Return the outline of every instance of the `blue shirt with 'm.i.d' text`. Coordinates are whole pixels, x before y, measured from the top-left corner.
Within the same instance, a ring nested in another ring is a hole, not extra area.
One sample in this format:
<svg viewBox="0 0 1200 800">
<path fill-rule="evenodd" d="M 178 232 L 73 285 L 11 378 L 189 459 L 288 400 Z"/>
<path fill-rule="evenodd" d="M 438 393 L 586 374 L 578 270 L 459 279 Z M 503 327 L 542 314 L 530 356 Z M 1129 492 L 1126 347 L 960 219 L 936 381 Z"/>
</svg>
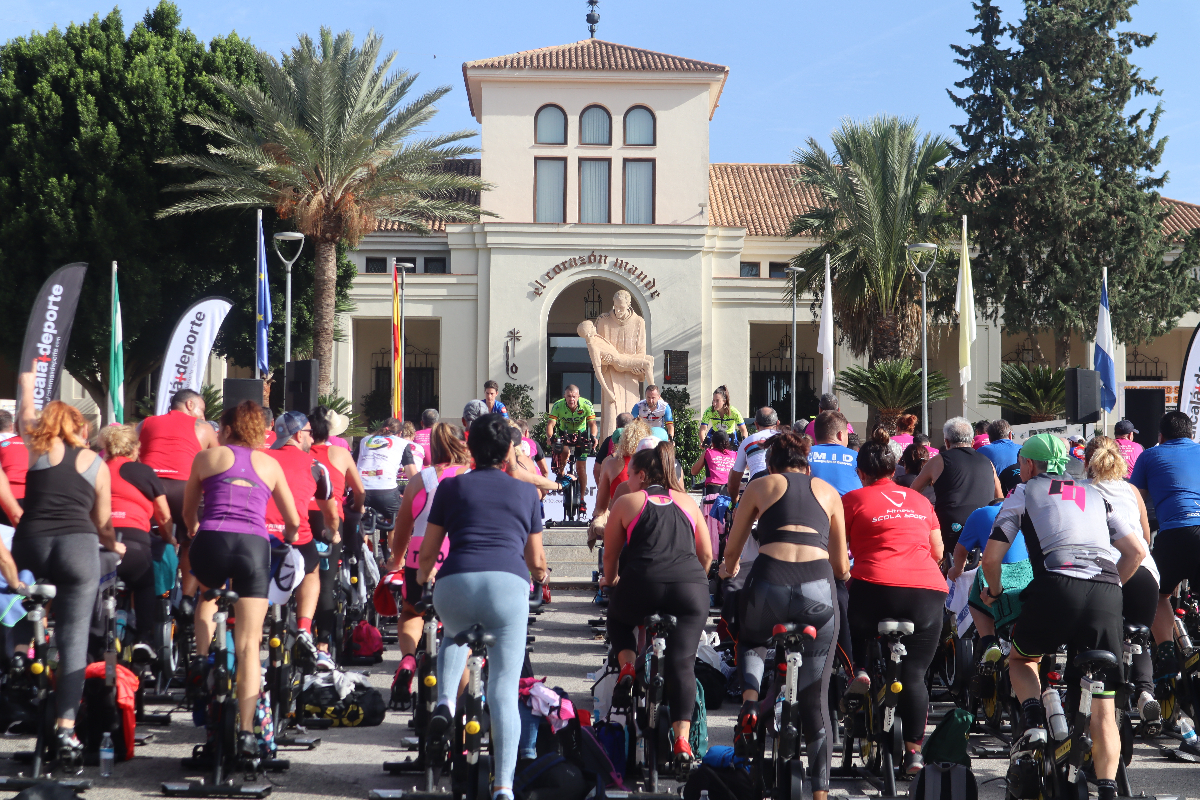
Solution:
<svg viewBox="0 0 1200 800">
<path fill-rule="evenodd" d="M 1136 488 L 1147 491 L 1154 505 L 1160 530 L 1200 525 L 1200 444 L 1185 437 L 1169 440 L 1145 451 L 1138 457 L 1129 480 Z"/>
<path fill-rule="evenodd" d="M 998 474 L 1007 467 L 1019 462 L 1017 458 L 1021 445 L 1012 439 L 1000 439 L 980 448 L 978 452 L 986 456 L 992 463 Z"/>
<path fill-rule="evenodd" d="M 812 475 L 829 483 L 842 495 L 863 487 L 856 471 L 857 452 L 837 444 L 817 444 L 812 447 L 808 457 Z"/>
</svg>

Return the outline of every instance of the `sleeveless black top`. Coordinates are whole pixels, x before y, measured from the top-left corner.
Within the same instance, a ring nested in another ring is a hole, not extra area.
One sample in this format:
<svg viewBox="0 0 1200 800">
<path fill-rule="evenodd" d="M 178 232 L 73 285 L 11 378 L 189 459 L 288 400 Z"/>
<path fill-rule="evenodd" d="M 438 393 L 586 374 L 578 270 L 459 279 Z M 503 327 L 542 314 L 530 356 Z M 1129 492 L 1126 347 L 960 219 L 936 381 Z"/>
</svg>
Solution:
<svg viewBox="0 0 1200 800">
<path fill-rule="evenodd" d="M 78 533 L 98 533 L 89 515 L 96 501 L 94 483 L 101 461 L 99 455 L 83 474 L 76 470 L 76 460 L 81 448 L 66 446 L 63 458 L 59 464 L 49 467 L 47 455 L 43 453 L 27 474 L 26 493 L 24 504 L 24 513 L 16 530 L 15 539 Z"/>
<path fill-rule="evenodd" d="M 699 562 L 696 547 L 696 529 L 693 519 L 675 503 L 668 489 L 659 485 L 654 485 L 641 492 L 644 498 L 641 510 L 627 529 L 627 539 L 619 557 L 619 574 L 622 579 L 632 576 L 647 577 L 658 583 L 699 583 L 707 586 L 707 577 Z"/>
<path fill-rule="evenodd" d="M 777 542 L 808 545 L 828 550 L 830 523 L 829 517 L 811 490 L 812 476 L 799 473 L 785 472 L 779 474 L 787 480 L 787 488 L 784 494 L 760 515 L 755 538 L 760 546 Z M 779 530 L 786 525 L 808 526 L 812 531 Z"/>
<path fill-rule="evenodd" d="M 943 462 L 942 472 L 933 485 L 936 498 L 934 505 L 948 553 L 950 552 L 968 516 L 974 511 L 989 504 L 994 498 L 995 486 L 993 465 L 988 458 L 970 447 L 946 448 L 940 452 Z"/>
</svg>

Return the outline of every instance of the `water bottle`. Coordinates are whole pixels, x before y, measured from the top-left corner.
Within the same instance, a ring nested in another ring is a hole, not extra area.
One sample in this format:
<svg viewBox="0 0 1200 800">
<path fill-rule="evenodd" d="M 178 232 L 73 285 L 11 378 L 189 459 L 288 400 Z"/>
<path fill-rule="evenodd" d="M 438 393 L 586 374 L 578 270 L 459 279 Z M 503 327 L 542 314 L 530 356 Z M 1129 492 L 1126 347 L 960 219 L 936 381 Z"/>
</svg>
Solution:
<svg viewBox="0 0 1200 800">
<path fill-rule="evenodd" d="M 102 777 L 111 777 L 113 774 L 114 756 L 114 746 L 112 736 L 107 730 L 103 735 L 99 750 L 99 759 L 100 773 Z"/>
<path fill-rule="evenodd" d="M 1192 644 L 1183 619 L 1177 617 L 1173 620 L 1174 636 L 1181 655 L 1186 655 L 1192 650 Z"/>
<path fill-rule="evenodd" d="M 1052 687 L 1045 690 L 1041 697 L 1042 703 L 1048 722 L 1050 733 L 1054 740 L 1061 741 L 1066 739 L 1069 732 L 1058 690 Z"/>
<path fill-rule="evenodd" d="M 1198 737 L 1192 720 L 1186 716 L 1183 716 L 1180 721 L 1180 732 L 1182 736 L 1184 746 L 1193 751 L 1200 749 L 1200 737 Z"/>
<path fill-rule="evenodd" d="M 700 800 L 708 800 L 709 796 L 709 793 L 707 789 L 701 791 L 699 796 Z"/>
<path fill-rule="evenodd" d="M 777 732 L 782 729 L 782 723 L 784 696 L 782 690 L 776 697 L 774 705 L 774 730 Z"/>
</svg>

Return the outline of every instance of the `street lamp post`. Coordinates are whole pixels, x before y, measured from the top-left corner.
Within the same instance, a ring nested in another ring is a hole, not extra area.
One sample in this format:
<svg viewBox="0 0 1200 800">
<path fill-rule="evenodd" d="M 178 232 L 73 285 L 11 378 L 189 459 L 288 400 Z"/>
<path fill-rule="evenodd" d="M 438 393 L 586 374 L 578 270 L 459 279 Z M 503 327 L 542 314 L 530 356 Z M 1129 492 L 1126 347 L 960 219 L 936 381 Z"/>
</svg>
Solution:
<svg viewBox="0 0 1200 800">
<path fill-rule="evenodd" d="M 921 302 L 922 314 L 922 432 L 927 436 L 929 431 L 928 372 L 927 347 L 927 302 L 926 281 L 936 262 L 937 245 L 930 243 L 919 243 L 907 245 L 907 257 L 911 266 L 917 271 L 921 278 L 922 288 Z M 924 253 L 929 253 L 933 256 L 927 269 L 923 271 L 917 266 L 914 260 L 914 254 L 917 258 Z"/>
<path fill-rule="evenodd" d="M 790 393 L 791 403 L 791 424 L 796 423 L 796 378 L 797 374 L 796 363 L 796 335 L 797 331 L 796 314 L 796 303 L 798 291 L 798 275 L 804 272 L 804 268 L 789 266 L 785 268 L 792 282 L 792 311 L 790 356 L 791 364 L 791 389 Z"/>
<path fill-rule="evenodd" d="M 273 235 L 273 244 L 277 254 L 286 265 L 285 316 L 285 363 L 292 361 L 291 341 L 292 321 L 291 300 L 291 276 L 292 266 L 299 257 L 304 245 L 304 235 L 298 232 L 281 232 Z M 294 257 L 290 260 L 285 257 L 280 250 L 280 241 L 299 241 L 299 247 Z"/>
</svg>

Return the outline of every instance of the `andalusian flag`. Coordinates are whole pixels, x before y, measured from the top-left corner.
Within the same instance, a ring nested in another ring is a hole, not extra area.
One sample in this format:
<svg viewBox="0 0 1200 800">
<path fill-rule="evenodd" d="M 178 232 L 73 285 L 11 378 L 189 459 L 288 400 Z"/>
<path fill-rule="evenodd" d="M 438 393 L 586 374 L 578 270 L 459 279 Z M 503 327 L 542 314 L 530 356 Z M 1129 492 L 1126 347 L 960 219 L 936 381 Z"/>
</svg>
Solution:
<svg viewBox="0 0 1200 800">
<path fill-rule="evenodd" d="M 112 266 L 111 323 L 109 382 L 109 406 L 111 421 L 118 423 L 124 423 L 124 409 L 123 405 L 124 389 L 124 368 L 123 335 L 121 316 L 121 308 L 117 280 L 117 262 L 113 261 Z"/>
<path fill-rule="evenodd" d="M 392 403 L 392 416 L 398 419 L 402 419 L 403 367 L 404 356 L 401 327 L 400 292 L 397 263 L 393 261 L 392 344 L 392 368 L 393 372 Z"/>
</svg>

